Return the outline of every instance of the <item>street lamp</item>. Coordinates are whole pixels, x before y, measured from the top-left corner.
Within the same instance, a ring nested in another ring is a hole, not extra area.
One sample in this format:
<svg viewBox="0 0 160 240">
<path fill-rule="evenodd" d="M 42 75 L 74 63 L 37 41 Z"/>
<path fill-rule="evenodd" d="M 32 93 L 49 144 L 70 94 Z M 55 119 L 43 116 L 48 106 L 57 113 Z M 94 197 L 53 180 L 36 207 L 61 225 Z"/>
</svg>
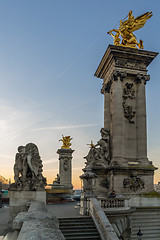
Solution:
<svg viewBox="0 0 160 240">
<path fill-rule="evenodd" d="M 142 240 L 142 238 L 141 238 L 143 234 L 140 229 L 139 227 L 139 231 L 137 233 L 137 238 L 138 240 Z"/>
</svg>

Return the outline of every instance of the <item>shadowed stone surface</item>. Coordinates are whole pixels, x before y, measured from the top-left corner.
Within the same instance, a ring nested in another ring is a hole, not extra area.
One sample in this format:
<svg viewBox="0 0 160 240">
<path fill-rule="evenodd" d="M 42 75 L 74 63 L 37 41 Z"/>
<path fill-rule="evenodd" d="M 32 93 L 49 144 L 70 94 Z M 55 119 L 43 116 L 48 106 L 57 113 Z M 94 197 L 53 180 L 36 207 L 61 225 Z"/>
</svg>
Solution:
<svg viewBox="0 0 160 240">
<path fill-rule="evenodd" d="M 17 239 L 20 240 L 35 240 L 44 239 L 63 240 L 65 239 L 61 232 L 60 233 L 58 219 L 52 213 L 48 213 L 44 203 L 42 202 L 32 202 L 28 212 L 23 212 L 18 214 L 14 220 L 13 223 L 13 229 L 16 231 L 20 231 L 19 235 Z"/>
</svg>

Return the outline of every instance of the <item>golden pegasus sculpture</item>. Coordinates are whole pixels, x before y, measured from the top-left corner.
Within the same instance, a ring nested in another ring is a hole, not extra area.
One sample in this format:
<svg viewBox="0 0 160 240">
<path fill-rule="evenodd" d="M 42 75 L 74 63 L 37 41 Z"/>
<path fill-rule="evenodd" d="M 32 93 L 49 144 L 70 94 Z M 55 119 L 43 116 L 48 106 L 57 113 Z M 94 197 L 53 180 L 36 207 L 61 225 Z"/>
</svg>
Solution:
<svg viewBox="0 0 160 240">
<path fill-rule="evenodd" d="M 62 134 L 62 139 L 58 140 L 63 142 L 63 144 L 61 148 L 70 149 L 70 146 L 73 145 L 69 142 L 74 138 L 72 138 L 69 136 L 63 136 Z"/>
<path fill-rule="evenodd" d="M 152 12 L 147 12 L 135 18 L 134 17 L 132 14 L 132 12 L 131 10 L 128 14 L 128 19 L 126 20 L 120 20 L 120 22 L 119 29 L 113 29 L 108 32 L 107 33 L 111 35 L 114 39 L 114 45 L 126 47 L 137 48 L 143 49 L 143 40 L 142 42 L 141 38 L 138 44 L 136 37 L 133 33 L 135 31 L 141 28 L 145 25 L 146 21 L 153 16 Z M 122 42 L 121 40 L 120 37 L 122 37 Z M 115 32 L 115 34 L 112 33 Z M 120 44 L 120 40 L 121 42 Z"/>
</svg>

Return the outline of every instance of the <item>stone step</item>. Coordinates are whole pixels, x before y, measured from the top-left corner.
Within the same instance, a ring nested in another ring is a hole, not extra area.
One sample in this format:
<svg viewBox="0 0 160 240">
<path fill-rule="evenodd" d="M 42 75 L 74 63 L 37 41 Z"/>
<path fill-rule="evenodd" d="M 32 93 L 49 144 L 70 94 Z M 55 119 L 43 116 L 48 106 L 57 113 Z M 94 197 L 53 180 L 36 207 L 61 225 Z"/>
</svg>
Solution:
<svg viewBox="0 0 160 240">
<path fill-rule="evenodd" d="M 131 237 L 132 235 L 131 240 L 137 240 L 137 232 L 139 231 L 139 227 L 140 227 L 142 234 L 143 232 L 142 239 L 145 240 L 160 240 L 160 213 L 159 209 L 158 212 L 156 209 L 152 211 L 153 210 L 149 210 L 145 209 L 147 210 L 142 210 L 135 212 L 132 216 L 132 227 L 131 225 L 132 230 Z"/>
<path fill-rule="evenodd" d="M 92 226 L 95 224 L 91 223 L 82 223 L 76 222 L 73 222 L 69 223 L 59 223 L 59 227 L 73 226 L 75 227 L 78 226 L 82 226 L 80 227 L 87 226 Z"/>
<path fill-rule="evenodd" d="M 160 240 L 160 235 L 155 235 L 151 234 L 153 235 L 146 235 L 148 236 L 142 235 L 142 239 L 145 240 Z M 131 240 L 137 240 L 137 235 L 136 237 L 132 237 Z"/>
<path fill-rule="evenodd" d="M 142 231 L 143 235 L 154 234 L 159 234 L 160 236 L 160 232 L 158 228 L 156 230 L 155 228 L 152 232 L 151 229 L 147 230 L 148 229 L 141 229 L 141 233 Z M 134 229 L 133 231 L 132 229 L 132 234 L 138 234 L 136 233 L 140 230 L 138 229 Z"/>
<path fill-rule="evenodd" d="M 138 222 L 160 222 L 160 218 L 151 218 L 153 219 L 149 218 L 138 218 L 137 219 L 133 219 L 131 220 L 137 223 Z"/>
<path fill-rule="evenodd" d="M 83 228 L 80 226 L 76 226 L 76 228 L 74 226 L 74 228 L 75 229 L 77 230 L 75 231 L 87 231 L 85 230 L 92 231 L 90 230 L 95 229 L 95 226 L 83 226 Z M 63 231 L 64 231 L 68 230 L 69 231 L 73 229 L 73 227 L 73 226 L 68 226 L 64 227 L 60 227 L 62 232 Z"/>
<path fill-rule="evenodd" d="M 155 226 L 159 225 L 160 227 L 160 221 L 154 221 L 156 220 L 152 221 L 145 221 L 141 220 L 143 221 L 138 221 L 132 222 L 132 226 L 131 224 L 132 227 L 136 227 L 139 226 L 137 227 L 146 226 Z"/>
<path fill-rule="evenodd" d="M 143 238 L 143 240 L 160 240 L 160 236 L 156 237 L 158 236 L 152 237 L 151 238 L 149 237 L 150 238 L 146 237 L 142 236 Z M 131 240 L 137 240 L 137 237 L 133 237 L 135 238 L 131 238 Z"/>
<path fill-rule="evenodd" d="M 81 239 L 85 240 L 89 239 L 92 240 L 92 239 L 99 240 L 101 239 L 99 234 L 91 217 L 85 217 L 81 218 L 59 218 L 59 227 L 66 240 L 81 240 Z"/>
<path fill-rule="evenodd" d="M 69 228 L 71 229 L 62 229 L 60 230 L 64 233 L 73 233 L 86 232 L 96 232 L 97 234 L 97 230 L 94 228 L 89 228 L 91 229 L 85 228 L 87 229 L 77 228 L 79 229 L 75 228 L 77 229 L 73 228 L 75 229 L 71 228 L 73 229 Z"/>
<path fill-rule="evenodd" d="M 63 220 L 71 220 L 69 219 L 78 220 L 76 219 L 80 220 L 84 220 L 91 219 L 92 221 L 92 218 L 88 216 L 84 216 L 80 217 L 64 217 L 66 218 L 63 217 L 57 218 L 62 221 Z"/>
<path fill-rule="evenodd" d="M 158 230 L 160 229 L 160 225 L 155 225 L 157 226 L 152 225 L 154 226 L 149 225 L 147 226 L 141 224 L 138 226 L 132 226 L 132 233 L 134 231 L 138 231 L 140 226 L 140 230 L 141 228 L 143 232 L 143 230 L 148 231 L 153 230 L 151 231 L 159 229 Z"/>
<path fill-rule="evenodd" d="M 160 215 L 134 215 L 133 214 L 132 219 L 142 219 L 140 218 L 149 219 L 154 219 L 152 218 L 160 219 Z"/>
<path fill-rule="evenodd" d="M 98 236 L 100 235 L 96 232 L 98 231 L 94 231 L 92 232 L 77 232 L 67 233 L 67 231 L 64 235 L 65 237 L 74 236 Z"/>
<path fill-rule="evenodd" d="M 66 240 L 101 240 L 101 238 L 96 236 L 78 236 L 74 237 L 65 237 Z"/>
<path fill-rule="evenodd" d="M 94 221 L 90 218 L 80 219 L 79 217 L 78 219 L 74 218 L 68 218 L 70 219 L 66 218 L 68 219 L 59 219 L 60 224 L 61 223 L 66 222 L 64 223 L 69 222 L 80 222 L 84 223 L 88 222 L 92 222 Z"/>
</svg>

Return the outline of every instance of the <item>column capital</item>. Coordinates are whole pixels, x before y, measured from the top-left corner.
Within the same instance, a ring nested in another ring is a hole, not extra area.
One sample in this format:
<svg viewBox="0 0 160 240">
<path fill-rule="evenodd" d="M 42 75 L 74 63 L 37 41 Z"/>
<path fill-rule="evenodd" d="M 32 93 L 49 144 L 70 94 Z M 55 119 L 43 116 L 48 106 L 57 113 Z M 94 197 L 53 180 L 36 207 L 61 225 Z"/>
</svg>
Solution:
<svg viewBox="0 0 160 240">
<path fill-rule="evenodd" d="M 101 93 L 104 94 L 111 92 L 110 91 L 111 86 L 113 81 L 111 80 L 113 79 L 109 80 L 109 82 L 103 84 L 103 86 L 101 90 Z"/>
<path fill-rule="evenodd" d="M 137 84 L 142 83 L 146 84 L 148 80 L 149 82 L 150 78 L 150 75 L 149 75 L 138 73 L 136 76 L 135 81 Z"/>
<path fill-rule="evenodd" d="M 120 79 L 120 81 L 124 81 L 123 80 L 127 75 L 128 74 L 124 71 L 114 70 L 113 73 L 113 77 L 114 81 L 118 81 L 116 80 Z"/>
<path fill-rule="evenodd" d="M 123 83 L 123 79 L 127 76 L 127 73 L 124 71 L 114 70 L 111 75 L 110 78 L 110 79 L 107 83 L 103 83 L 103 88 L 102 86 L 101 92 L 102 94 L 109 93 L 110 91 L 111 86 L 113 82 L 114 81 L 118 81 L 119 78 Z"/>
</svg>

